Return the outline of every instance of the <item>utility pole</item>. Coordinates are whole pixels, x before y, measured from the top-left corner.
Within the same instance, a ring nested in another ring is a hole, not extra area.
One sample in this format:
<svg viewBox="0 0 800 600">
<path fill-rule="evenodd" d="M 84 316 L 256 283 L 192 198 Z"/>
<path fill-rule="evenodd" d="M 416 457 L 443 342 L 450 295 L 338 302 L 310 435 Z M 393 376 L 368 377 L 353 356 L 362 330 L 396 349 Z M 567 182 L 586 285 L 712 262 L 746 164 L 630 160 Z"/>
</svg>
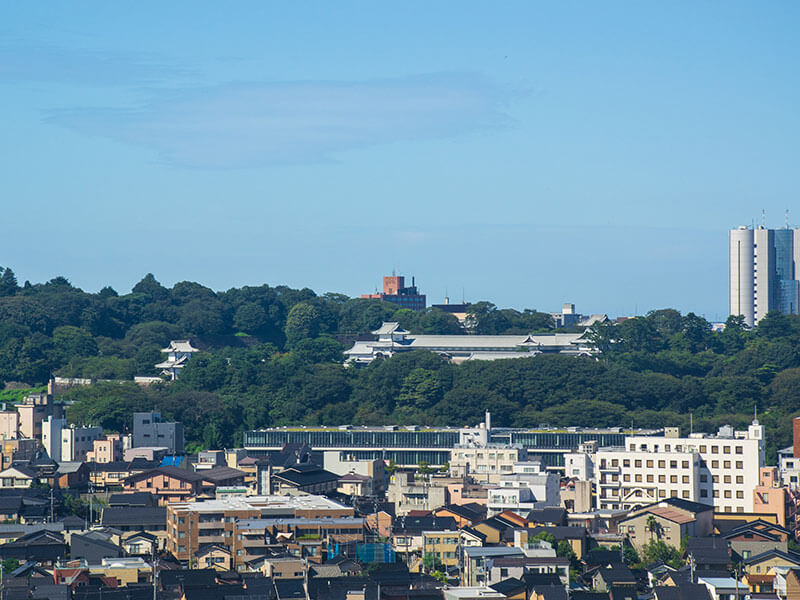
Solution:
<svg viewBox="0 0 800 600">
<path fill-rule="evenodd" d="M 157 600 L 157 576 L 158 557 L 156 549 L 154 545 L 153 552 L 153 573 L 152 577 L 153 583 L 153 600 Z"/>
</svg>

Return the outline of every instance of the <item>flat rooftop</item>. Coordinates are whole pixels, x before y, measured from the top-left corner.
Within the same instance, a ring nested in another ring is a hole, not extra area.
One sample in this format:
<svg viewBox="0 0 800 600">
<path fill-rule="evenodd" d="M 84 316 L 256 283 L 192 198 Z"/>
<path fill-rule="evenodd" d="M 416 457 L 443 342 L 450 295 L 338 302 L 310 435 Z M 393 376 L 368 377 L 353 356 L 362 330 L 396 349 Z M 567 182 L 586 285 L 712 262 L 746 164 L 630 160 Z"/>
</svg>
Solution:
<svg viewBox="0 0 800 600">
<path fill-rule="evenodd" d="M 339 510 L 349 508 L 324 496 L 309 495 L 305 496 L 291 496 L 273 495 L 267 496 L 233 497 L 223 499 L 209 500 L 198 502 L 182 502 L 169 504 L 173 509 L 204 513 L 219 513 L 229 511 L 262 510 L 266 511 L 273 510 Z"/>
</svg>

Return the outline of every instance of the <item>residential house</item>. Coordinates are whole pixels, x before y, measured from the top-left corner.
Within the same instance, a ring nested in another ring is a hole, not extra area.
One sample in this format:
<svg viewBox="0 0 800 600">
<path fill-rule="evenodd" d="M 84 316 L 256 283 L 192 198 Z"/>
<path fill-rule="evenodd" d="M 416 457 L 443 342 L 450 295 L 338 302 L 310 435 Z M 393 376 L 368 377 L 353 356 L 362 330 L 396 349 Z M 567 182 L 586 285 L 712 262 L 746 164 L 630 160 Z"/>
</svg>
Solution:
<svg viewBox="0 0 800 600">
<path fill-rule="evenodd" d="M 553 556 L 502 556 L 494 558 L 487 562 L 486 568 L 487 572 L 487 583 L 491 585 L 510 577 L 521 578 L 527 573 L 548 574 L 556 574 L 559 578 L 563 587 L 569 583 L 569 559 L 555 556 L 553 551 Z"/>
<path fill-rule="evenodd" d="M 606 567 L 599 568 L 594 574 L 592 580 L 594 589 L 603 592 L 609 591 L 613 586 L 635 586 L 637 582 L 635 576 L 628 567 L 621 563 L 617 563 Z"/>
<path fill-rule="evenodd" d="M 230 571 L 234 569 L 233 553 L 230 547 L 221 543 L 213 543 L 203 545 L 194 553 L 196 561 L 197 568 L 204 569 L 213 569 L 223 571 Z"/>
<path fill-rule="evenodd" d="M 30 488 L 33 483 L 38 481 L 37 474 L 31 469 L 21 466 L 12 466 L 0 472 L 0 488 L 5 489 L 23 489 Z"/>
<path fill-rule="evenodd" d="M 137 531 L 127 536 L 121 541 L 121 545 L 126 554 L 132 556 L 139 556 L 152 557 L 155 551 L 159 549 L 159 542 L 157 536 L 141 531 Z"/>
<path fill-rule="evenodd" d="M 32 561 L 44 564 L 52 564 L 68 556 L 68 547 L 62 534 L 54 531 L 40 530 L 22 536 L 10 542 L 0 545 L 0 556 L 3 560 L 13 558 L 21 561 Z"/>
<path fill-rule="evenodd" d="M 103 558 L 119 558 L 125 555 L 124 549 L 111 541 L 111 536 L 106 533 L 98 531 L 90 531 L 84 534 L 73 534 L 70 538 L 70 559 L 83 559 L 92 564 L 100 563 Z"/>
<path fill-rule="evenodd" d="M 698 583 L 705 585 L 709 592 L 713 600 L 733 600 L 736 598 L 745 598 L 749 593 L 749 586 L 730 577 L 698 577 Z"/>
<path fill-rule="evenodd" d="M 421 556 L 424 549 L 424 534 L 434 535 L 432 532 L 458 532 L 456 521 L 451 517 L 421 516 L 412 516 L 408 515 L 396 518 L 392 530 L 391 541 L 394 551 L 408 560 L 411 555 Z"/>
<path fill-rule="evenodd" d="M 122 489 L 125 480 L 132 476 L 158 467 L 159 463 L 154 461 L 150 461 L 140 458 L 129 461 L 121 461 L 105 463 L 87 463 L 87 467 L 89 472 L 89 477 L 93 490 L 98 491 L 115 490 Z"/>
<path fill-rule="evenodd" d="M 133 507 L 107 506 L 102 510 L 101 522 L 103 526 L 112 527 L 123 532 L 138 532 L 143 531 L 161 538 L 166 534 L 166 508 L 157 506 L 153 507 Z"/>
<path fill-rule="evenodd" d="M 492 566 L 497 559 L 502 558 L 526 558 L 523 552 L 520 548 L 504 546 L 491 546 L 489 547 L 469 547 L 463 549 L 463 563 L 462 578 L 461 582 L 463 586 L 475 586 L 488 584 L 491 573 Z"/>
<path fill-rule="evenodd" d="M 736 555 L 745 560 L 773 549 L 780 550 L 784 552 L 788 552 L 788 542 L 791 537 L 791 532 L 779 525 L 757 520 L 741 525 L 722 534 L 720 538 L 725 541 Z"/>
<path fill-rule="evenodd" d="M 486 509 L 485 505 L 472 503 L 466 504 L 450 504 L 436 509 L 431 513 L 435 516 L 440 517 L 448 516 L 453 518 L 459 528 L 470 526 L 486 519 Z"/>
<path fill-rule="evenodd" d="M 212 497 L 216 484 L 213 480 L 214 469 L 197 473 L 172 466 L 163 466 L 132 475 L 123 481 L 124 490 L 149 492 L 158 497 L 160 502 L 181 502 L 196 497 Z"/>
<path fill-rule="evenodd" d="M 371 477 L 355 473 L 349 473 L 342 476 L 338 479 L 337 491 L 342 494 L 350 496 L 371 496 L 373 493 L 373 482 Z"/>
<path fill-rule="evenodd" d="M 800 555 L 790 552 L 785 552 L 773 549 L 754 556 L 753 556 L 743 562 L 744 573 L 748 576 L 753 575 L 765 575 L 774 581 L 776 567 L 800 568 Z"/>
<path fill-rule="evenodd" d="M 713 527 L 713 506 L 697 503 L 676 498 L 669 498 L 632 511 L 629 516 L 618 523 L 619 532 L 626 534 L 631 544 L 638 550 L 642 548 L 651 540 L 659 540 L 678 549 L 683 537 L 702 537 L 711 534 Z"/>
</svg>

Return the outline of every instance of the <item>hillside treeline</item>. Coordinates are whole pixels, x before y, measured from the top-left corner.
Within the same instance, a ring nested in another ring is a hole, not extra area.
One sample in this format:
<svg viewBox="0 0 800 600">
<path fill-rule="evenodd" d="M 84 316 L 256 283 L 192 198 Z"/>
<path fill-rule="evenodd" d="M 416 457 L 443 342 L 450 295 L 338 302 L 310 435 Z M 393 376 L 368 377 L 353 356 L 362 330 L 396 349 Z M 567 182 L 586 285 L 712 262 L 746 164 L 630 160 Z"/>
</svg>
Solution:
<svg viewBox="0 0 800 600">
<path fill-rule="evenodd" d="M 111 430 L 129 429 L 132 411 L 157 407 L 165 417 L 184 421 L 188 441 L 198 447 L 229 447 L 240 443 L 243 429 L 292 424 L 475 424 L 489 408 L 497 426 L 586 426 L 659 427 L 676 424 L 688 430 L 691 414 L 695 430 L 712 431 L 725 422 L 741 427 L 752 419 L 754 410 L 766 425 L 770 452 L 789 444 L 791 416 L 800 413 L 800 317 L 771 313 L 750 331 L 736 318 L 730 318 L 724 331 L 715 333 L 703 318 L 666 308 L 617 324 L 600 325 L 592 335 L 602 353 L 599 360 L 555 355 L 454 365 L 428 352 L 411 352 L 358 369 L 342 366 L 342 352 L 355 336 L 365 334 L 385 320 L 395 320 L 416 333 L 463 333 L 453 316 L 432 309 L 421 315 L 383 302 L 267 285 L 215 292 L 196 283 L 182 282 L 167 290 L 149 274 L 124 296 L 107 287 L 97 294 L 86 294 L 61 277 L 44 284 L 18 286 L 11 275 L 0 289 L 0 380 L 41 384 L 51 374 L 118 380 L 151 373 L 169 339 L 189 337 L 205 351 L 194 357 L 177 382 L 144 388 L 131 384 L 103 383 L 69 392 L 69 416 L 74 422 L 100 424 Z M 551 326 L 548 315 L 535 311 L 500 310 L 488 302 L 477 303 L 469 321 L 470 331 L 483 334 L 541 332 Z"/>
</svg>

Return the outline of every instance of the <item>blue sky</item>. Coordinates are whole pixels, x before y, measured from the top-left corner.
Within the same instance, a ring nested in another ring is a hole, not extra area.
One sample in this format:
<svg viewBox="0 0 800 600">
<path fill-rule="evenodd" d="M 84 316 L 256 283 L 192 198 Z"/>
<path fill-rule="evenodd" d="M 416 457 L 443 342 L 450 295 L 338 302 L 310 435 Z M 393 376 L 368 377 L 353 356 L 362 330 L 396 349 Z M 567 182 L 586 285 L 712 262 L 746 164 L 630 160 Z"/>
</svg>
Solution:
<svg viewBox="0 0 800 600">
<path fill-rule="evenodd" d="M 63 274 L 88 291 L 108 284 L 125 293 L 148 271 L 167 285 L 193 279 L 216 289 L 267 282 L 354 294 L 373 290 L 392 269 L 415 278 L 430 300 L 490 299 L 500 306 L 554 310 L 570 300 L 582 311 L 624 315 L 669 306 L 723 320 L 727 311 L 727 229 L 760 220 L 764 208 L 769 226 L 800 223 L 797 170 L 800 129 L 797 32 L 800 10 L 798 3 L 460 2 L 278 2 L 6 3 L 0 6 L 0 107 L 3 111 L 0 264 L 12 266 L 21 280 L 41 281 Z"/>
</svg>

